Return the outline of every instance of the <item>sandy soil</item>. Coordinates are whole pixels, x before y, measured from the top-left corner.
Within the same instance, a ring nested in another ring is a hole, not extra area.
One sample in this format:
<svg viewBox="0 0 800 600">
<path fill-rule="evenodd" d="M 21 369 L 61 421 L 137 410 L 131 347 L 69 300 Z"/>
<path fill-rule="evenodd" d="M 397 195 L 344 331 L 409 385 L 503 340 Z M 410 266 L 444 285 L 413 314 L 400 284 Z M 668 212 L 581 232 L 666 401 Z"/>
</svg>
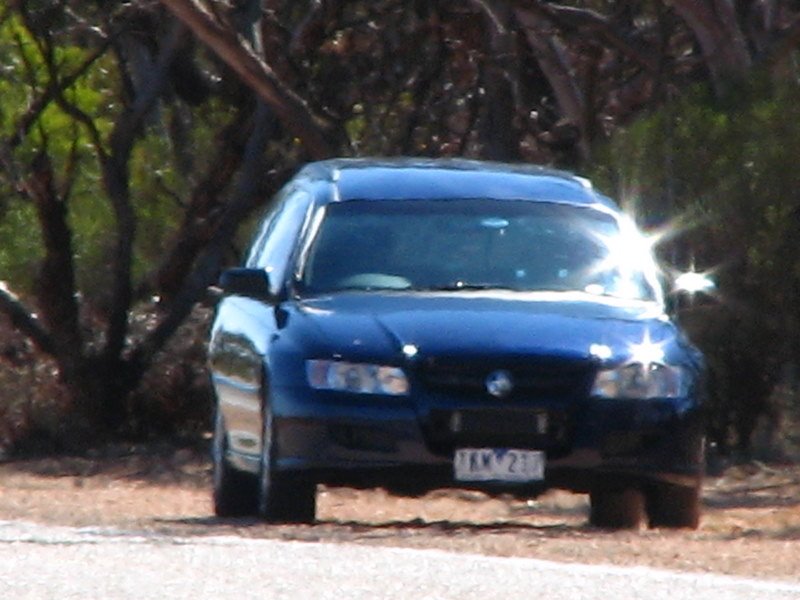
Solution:
<svg viewBox="0 0 800 600">
<path fill-rule="evenodd" d="M 60 457 L 12 461 L 0 464 L 0 520 L 19 519 L 45 523 L 80 526 L 103 526 L 136 531 L 157 531 L 177 536 L 225 535 L 433 548 L 507 556 L 521 556 L 572 562 L 649 566 L 800 581 L 800 467 L 753 464 L 728 469 L 722 477 L 707 479 L 704 489 L 704 518 L 698 531 L 661 531 L 605 532 L 587 526 L 588 503 L 586 496 L 554 491 L 532 501 L 492 498 L 474 492 L 440 491 L 418 499 L 395 498 L 379 490 L 319 489 L 317 523 L 312 526 L 273 526 L 254 520 L 224 520 L 213 517 L 209 489 L 210 466 L 203 451 L 163 448 L 116 448 L 93 457 Z"/>
</svg>

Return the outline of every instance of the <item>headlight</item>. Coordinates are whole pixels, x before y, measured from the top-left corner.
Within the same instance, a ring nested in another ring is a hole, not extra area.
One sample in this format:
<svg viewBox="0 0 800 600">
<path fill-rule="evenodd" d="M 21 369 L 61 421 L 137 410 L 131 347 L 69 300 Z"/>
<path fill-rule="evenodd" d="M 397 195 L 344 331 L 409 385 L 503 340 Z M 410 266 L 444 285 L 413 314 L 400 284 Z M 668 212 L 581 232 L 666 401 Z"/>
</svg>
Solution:
<svg viewBox="0 0 800 600">
<path fill-rule="evenodd" d="M 314 389 L 345 391 L 353 393 L 395 395 L 407 395 L 409 390 L 408 381 L 402 369 L 395 367 L 361 363 L 355 363 L 325 360 L 307 360 L 306 365 L 306 372 L 309 385 Z"/>
<path fill-rule="evenodd" d="M 688 390 L 688 378 L 684 368 L 657 363 L 647 363 L 634 362 L 625 364 L 613 369 L 598 371 L 592 390 L 592 395 L 604 398 L 648 399 L 686 397 Z"/>
</svg>

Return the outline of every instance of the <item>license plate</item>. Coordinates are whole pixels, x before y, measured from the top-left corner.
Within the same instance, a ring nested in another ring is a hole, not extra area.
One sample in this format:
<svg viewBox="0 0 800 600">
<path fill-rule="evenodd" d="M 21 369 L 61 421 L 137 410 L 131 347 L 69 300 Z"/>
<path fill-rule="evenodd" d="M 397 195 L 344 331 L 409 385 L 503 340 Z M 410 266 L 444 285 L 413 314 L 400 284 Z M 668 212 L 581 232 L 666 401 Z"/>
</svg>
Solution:
<svg viewBox="0 0 800 600">
<path fill-rule="evenodd" d="M 457 449 L 454 456 L 454 473 L 456 481 L 473 482 L 489 481 L 512 482 L 520 482 L 539 481 L 544 479 L 545 458 L 543 452 L 527 450 L 484 448 Z"/>
</svg>

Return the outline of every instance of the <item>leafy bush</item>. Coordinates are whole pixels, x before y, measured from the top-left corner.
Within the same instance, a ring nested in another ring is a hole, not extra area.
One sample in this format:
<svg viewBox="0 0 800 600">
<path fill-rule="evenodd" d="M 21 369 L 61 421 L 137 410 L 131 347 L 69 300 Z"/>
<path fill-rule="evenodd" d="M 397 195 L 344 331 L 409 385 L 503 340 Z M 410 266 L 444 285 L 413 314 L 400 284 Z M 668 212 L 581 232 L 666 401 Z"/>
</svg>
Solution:
<svg viewBox="0 0 800 600">
<path fill-rule="evenodd" d="M 4 391 L 0 405 L 0 459 L 16 451 L 54 450 L 59 448 L 60 441 L 64 436 L 63 428 L 67 422 L 70 409 L 67 395 L 59 382 L 55 364 L 36 350 L 30 341 L 14 330 L 8 319 L 0 316 L 0 387 Z"/>
<path fill-rule="evenodd" d="M 794 369 L 800 356 L 800 251 L 796 233 L 800 230 L 800 171 L 795 163 L 800 152 L 800 91 L 795 84 L 777 88 L 755 81 L 721 104 L 701 93 L 690 94 L 620 130 L 603 153 L 598 177 L 647 225 L 664 236 L 656 248 L 662 259 L 682 270 L 711 271 L 719 286 L 716 302 L 685 305 L 680 315 L 696 342 L 706 352 L 711 369 L 710 434 L 723 448 L 733 444 L 746 451 L 759 418 L 779 421 L 777 404 L 770 399 L 778 381 L 793 386 Z"/>
</svg>

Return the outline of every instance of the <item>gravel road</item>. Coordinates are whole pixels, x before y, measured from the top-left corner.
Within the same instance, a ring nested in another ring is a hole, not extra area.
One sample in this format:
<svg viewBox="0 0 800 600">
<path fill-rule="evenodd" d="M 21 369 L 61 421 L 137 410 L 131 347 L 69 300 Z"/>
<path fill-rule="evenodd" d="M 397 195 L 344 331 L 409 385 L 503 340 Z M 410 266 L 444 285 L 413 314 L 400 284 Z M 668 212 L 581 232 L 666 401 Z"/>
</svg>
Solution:
<svg viewBox="0 0 800 600">
<path fill-rule="evenodd" d="M 293 542 L 225 536 L 207 537 L 177 537 L 151 533 L 126 533 L 115 530 L 47 526 L 14 521 L 0 522 L 0 598 L 120 599 L 235 598 L 409 599 L 509 599 L 539 597 L 555 600 L 605 598 L 750 600 L 754 598 L 800 599 L 800 585 L 706 574 L 686 574 L 641 567 L 617 567 L 565 564 L 534 559 L 491 557 L 434 550 L 370 547 L 347 544 Z"/>
</svg>

